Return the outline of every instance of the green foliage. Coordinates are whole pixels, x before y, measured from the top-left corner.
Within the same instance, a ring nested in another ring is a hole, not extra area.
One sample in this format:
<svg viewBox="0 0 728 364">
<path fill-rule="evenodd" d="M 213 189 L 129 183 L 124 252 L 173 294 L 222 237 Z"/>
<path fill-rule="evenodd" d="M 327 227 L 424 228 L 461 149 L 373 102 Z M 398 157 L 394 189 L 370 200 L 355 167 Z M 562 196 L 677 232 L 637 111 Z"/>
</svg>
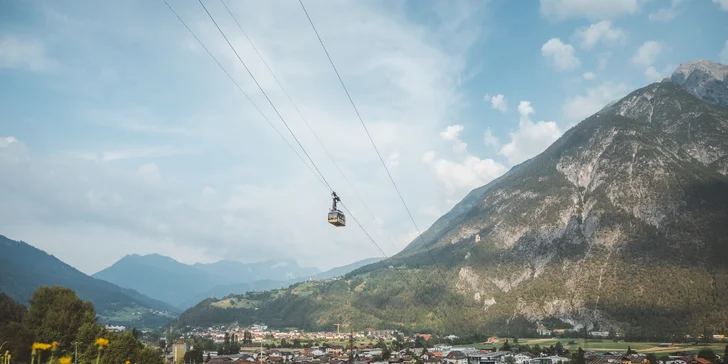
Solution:
<svg viewBox="0 0 728 364">
<path fill-rule="evenodd" d="M 7 341 L 9 349 L 17 362 L 29 362 L 32 342 L 59 342 L 61 346 L 61 353 L 69 354 L 74 352 L 73 342 L 82 342 L 78 347 L 79 363 L 89 363 L 95 360 L 98 352 L 94 344 L 95 340 L 100 337 L 108 339 L 110 344 L 102 353 L 101 364 L 118 364 L 129 360 L 134 363 L 163 364 L 165 359 L 153 349 L 145 348 L 132 332 L 119 333 L 107 332 L 104 327 L 96 323 L 96 314 L 91 303 L 87 301 L 82 301 L 71 289 L 60 287 L 40 287 L 30 299 L 30 308 L 26 314 L 14 315 L 11 319 L 0 326 L 0 342 Z M 0 307 L 17 307 L 15 303 L 1 297 Z"/>
<path fill-rule="evenodd" d="M 23 319 L 24 326 L 32 330 L 36 340 L 43 342 L 49 342 L 58 341 L 64 351 L 69 349 L 79 330 L 84 323 L 93 323 L 97 320 L 92 302 L 83 301 L 78 298 L 72 289 L 61 287 L 40 287 L 30 300 L 30 309 Z"/>
<path fill-rule="evenodd" d="M 203 358 L 203 354 L 202 350 L 198 349 L 194 349 L 187 351 L 184 355 L 184 361 L 185 363 L 194 364 L 202 364 L 204 360 Z"/>
<path fill-rule="evenodd" d="M 701 349 L 698 353 L 698 357 L 701 358 L 705 359 L 711 362 L 715 362 L 717 358 L 716 354 L 713 350 L 709 349 Z"/>
<path fill-rule="evenodd" d="M 151 310 L 167 311 L 175 314 L 179 310 L 169 305 L 152 299 L 132 290 L 121 288 L 108 282 L 90 277 L 46 253 L 23 242 L 11 240 L 4 236 L 0 235 L 0 290 L 7 293 L 13 300 L 22 304 L 30 304 L 29 300 L 40 286 L 57 286 L 70 287 L 81 299 L 92 301 L 98 314 L 107 322 L 121 324 L 128 326 L 147 327 L 148 320 L 161 324 L 168 322 L 174 316 L 156 315 Z M 127 310 L 134 312 L 145 312 L 142 316 L 132 316 L 118 317 L 117 314 Z"/>
</svg>

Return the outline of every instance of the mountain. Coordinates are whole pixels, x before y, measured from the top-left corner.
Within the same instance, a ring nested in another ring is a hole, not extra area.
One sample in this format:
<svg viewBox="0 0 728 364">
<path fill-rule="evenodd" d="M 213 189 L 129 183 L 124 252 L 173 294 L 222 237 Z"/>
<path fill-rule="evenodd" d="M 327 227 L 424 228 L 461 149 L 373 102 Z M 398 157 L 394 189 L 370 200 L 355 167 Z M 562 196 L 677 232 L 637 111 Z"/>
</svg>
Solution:
<svg viewBox="0 0 728 364">
<path fill-rule="evenodd" d="M 199 293 L 185 301 L 180 307 L 190 308 L 209 297 L 225 297 L 231 294 L 239 294 L 251 291 L 262 291 L 286 287 L 306 280 L 302 277 L 281 281 L 268 279 L 216 286 L 209 290 Z M 319 273 L 310 278 L 314 280 L 323 280 L 341 276 L 364 266 L 375 263 L 381 260 L 380 258 L 369 258 L 342 266 L 333 268 L 327 271 Z"/>
<path fill-rule="evenodd" d="M 352 270 L 376 261 L 378 259 L 367 259 L 321 273 L 317 268 L 300 267 L 294 260 L 271 260 L 253 263 L 246 263 L 231 261 L 222 261 L 214 263 L 188 265 L 179 262 L 169 257 L 153 254 L 141 256 L 134 254 L 124 257 L 109 267 L 93 275 L 94 278 L 101 279 L 119 286 L 133 289 L 147 296 L 167 303 L 183 310 L 193 306 L 208 297 L 223 297 L 233 293 L 279 288 L 311 278 L 316 279 L 324 279 L 345 274 Z"/>
<path fill-rule="evenodd" d="M 669 79 L 638 89 L 571 128 L 545 151 L 483 187 L 477 188 L 393 259 L 395 268 L 383 261 L 354 270 L 342 280 L 298 283 L 288 288 L 228 297 L 224 300 L 207 300 L 181 314 L 175 325 L 203 325 L 236 321 L 241 323 L 264 322 L 273 327 L 295 326 L 306 329 L 331 329 L 340 321 L 354 330 L 369 327 L 456 332 L 465 335 L 535 335 L 536 322 L 621 332 L 628 338 L 674 339 L 676 335 L 699 335 L 705 328 L 720 331 L 728 327 L 728 158 L 728 114 L 724 65 L 701 60 L 681 65 Z"/>
<path fill-rule="evenodd" d="M 705 102 L 716 105 L 728 107 L 728 88 L 724 87 L 728 84 L 728 67 L 702 59 L 680 65 L 676 71 L 667 79 L 662 82 L 674 83 L 680 85 L 682 89 Z"/>
<path fill-rule="evenodd" d="M 121 288 L 108 282 L 90 277 L 68 265 L 53 256 L 26 243 L 12 240 L 0 234 L 0 292 L 5 292 L 15 301 L 28 305 L 28 301 L 38 287 L 59 285 L 73 289 L 82 299 L 92 301 L 102 321 L 109 323 L 140 327 L 151 327 L 165 324 L 180 311 L 165 303 L 152 299 L 133 290 Z"/>
<path fill-rule="evenodd" d="M 230 274 L 213 274 L 179 262 L 171 258 L 155 254 L 142 256 L 134 254 L 125 256 L 111 266 L 92 275 L 94 278 L 101 279 L 119 286 L 134 289 L 145 295 L 178 307 L 192 295 L 198 292 L 206 290 L 215 285 L 234 283 Z"/>
<path fill-rule="evenodd" d="M 275 280 L 282 281 L 297 278 L 307 278 L 320 272 L 316 267 L 301 267 L 293 260 L 288 259 L 282 260 L 268 260 L 260 262 L 249 263 L 245 263 L 233 261 L 221 261 L 213 263 L 203 264 L 199 263 L 192 265 L 198 269 L 213 274 L 229 275 L 235 277 L 231 283 L 250 282 L 261 280 Z"/>
</svg>

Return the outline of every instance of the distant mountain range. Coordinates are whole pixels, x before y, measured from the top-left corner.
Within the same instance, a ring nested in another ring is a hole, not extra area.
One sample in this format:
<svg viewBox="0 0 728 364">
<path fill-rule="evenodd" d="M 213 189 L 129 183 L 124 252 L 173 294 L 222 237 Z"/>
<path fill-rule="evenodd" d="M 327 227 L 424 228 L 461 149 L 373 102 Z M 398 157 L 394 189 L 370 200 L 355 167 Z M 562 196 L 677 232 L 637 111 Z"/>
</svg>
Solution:
<svg viewBox="0 0 728 364">
<path fill-rule="evenodd" d="M 134 290 L 123 288 L 103 280 L 93 278 L 64 263 L 55 257 L 24 242 L 16 241 L 0 235 L 0 292 L 4 292 L 14 300 L 26 305 L 38 287 L 59 285 L 73 289 L 81 299 L 92 301 L 102 322 L 139 327 L 155 327 L 166 323 L 175 317 L 181 311 L 172 305 L 148 297 Z"/>
<path fill-rule="evenodd" d="M 367 259 L 323 272 L 316 268 L 308 267 L 300 267 L 294 260 L 269 260 L 261 262 L 247 263 L 232 261 L 221 261 L 214 263 L 203 264 L 199 263 L 191 265 L 181 263 L 171 258 L 156 254 L 142 256 L 134 254 L 124 257 L 109 267 L 92 276 L 120 286 L 136 290 L 143 294 L 182 309 L 186 309 L 209 297 L 222 297 L 232 293 L 239 294 L 251 291 L 280 288 L 309 279 L 324 279 L 344 275 L 350 271 L 379 260 L 380 259 Z"/>
</svg>

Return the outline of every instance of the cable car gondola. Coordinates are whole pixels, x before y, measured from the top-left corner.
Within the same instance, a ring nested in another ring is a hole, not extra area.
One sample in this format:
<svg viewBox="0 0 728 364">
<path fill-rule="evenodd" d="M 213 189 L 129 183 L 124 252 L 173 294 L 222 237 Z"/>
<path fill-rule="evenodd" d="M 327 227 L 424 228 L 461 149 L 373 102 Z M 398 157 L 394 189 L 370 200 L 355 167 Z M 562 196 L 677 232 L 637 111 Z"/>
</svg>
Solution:
<svg viewBox="0 0 728 364">
<path fill-rule="evenodd" d="M 337 209 L 337 201 L 340 202 L 340 198 L 337 196 L 335 192 L 332 192 L 332 206 L 328 214 L 328 222 L 334 226 L 341 227 L 346 225 L 346 219 L 344 213 Z"/>
</svg>

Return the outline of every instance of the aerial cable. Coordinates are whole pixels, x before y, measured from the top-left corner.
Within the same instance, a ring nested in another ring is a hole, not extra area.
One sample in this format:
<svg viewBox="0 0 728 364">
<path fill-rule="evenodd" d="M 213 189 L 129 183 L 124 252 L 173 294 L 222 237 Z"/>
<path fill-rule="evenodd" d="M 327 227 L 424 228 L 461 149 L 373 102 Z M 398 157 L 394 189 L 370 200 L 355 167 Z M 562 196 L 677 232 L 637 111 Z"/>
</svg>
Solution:
<svg viewBox="0 0 728 364">
<path fill-rule="evenodd" d="M 170 5 L 166 0 L 162 0 L 169 9 L 184 26 L 226 75 L 235 85 L 240 92 L 244 95 L 277 133 L 286 143 L 289 147 L 317 178 L 327 190 L 332 191 L 330 186 L 325 179 L 303 147 L 278 112 L 279 116 L 298 143 L 311 162 L 319 173 L 317 174 L 306 161 L 282 134 L 278 130 L 233 78 L 204 44 L 189 27 L 186 23 Z M 418 297 L 420 301 L 424 303 L 434 311 L 438 311 L 438 307 L 427 304 L 421 295 L 407 278 L 386 254 L 348 208 L 342 203 L 341 205 L 380 252 L 388 263 L 392 266 L 402 279 Z M 236 54 L 242 64 L 242 60 L 230 43 L 209 12 L 201 1 L 200 2 L 208 15 Z M 263 92 L 271 105 L 277 111 L 268 97 Z M 441 311 L 445 318 L 450 319 L 444 311 Z M 252 75 L 246 65 L 246 69 L 252 77 Z M 258 87 L 262 89 L 258 83 Z"/>
<path fill-rule="evenodd" d="M 320 44 L 326 55 L 331 65 L 355 112 L 383 166 L 402 203 L 404 206 L 416 230 L 436 268 L 444 284 L 447 284 L 444 276 L 440 268 L 425 241 L 420 230 L 415 221 L 415 220 L 395 182 L 383 158 L 371 136 L 352 98 L 337 69 L 316 28 L 303 3 L 302 0 L 298 0 L 310 24 L 318 39 Z"/>
<path fill-rule="evenodd" d="M 255 103 L 217 59 L 191 29 L 166 0 L 162 0 L 168 8 L 195 39 L 206 52 L 215 62 L 218 66 L 233 83 L 236 87 L 262 116 L 266 121 L 284 141 L 288 146 L 296 155 L 320 181 L 322 183 L 324 183 L 322 179 L 315 173 L 311 167 L 299 153 L 290 143 L 270 120 Z"/>
<path fill-rule="evenodd" d="M 260 59 L 303 121 L 330 159 L 334 165 L 365 209 L 370 215 L 380 229 L 383 234 L 394 248 L 398 249 L 391 238 L 386 232 L 381 225 L 377 224 L 377 219 L 368 207 L 346 176 L 336 161 L 311 126 L 290 95 L 275 74 L 265 59 L 254 44 L 238 20 L 227 5 L 225 0 L 220 0 L 230 16 L 234 21 L 239 29 Z M 361 225 L 356 218 L 352 216 L 356 222 L 378 249 L 386 258 L 390 265 L 395 266 L 395 265 L 368 233 Z M 422 287 L 424 284 L 417 275 L 416 278 Z M 351 215 L 347 208 L 347 213 Z"/>
<path fill-rule="evenodd" d="M 321 177 L 330 191 L 333 192 L 333 189 L 303 146 L 273 103 L 245 63 L 220 27 L 201 0 L 198 0 L 210 19 L 233 51 L 240 62 L 246 70 L 268 102 L 291 134 L 308 159 Z"/>
<path fill-rule="evenodd" d="M 338 164 L 332 154 L 331 154 L 298 107 L 277 77 L 265 59 L 254 44 L 238 20 L 227 5 L 225 0 L 220 0 L 223 5 L 242 33 L 276 82 L 307 127 L 332 162 L 347 184 L 354 193 L 358 200 L 369 214 L 393 248 L 399 249 L 394 243 L 392 238 L 386 232 L 380 224 L 378 224 L 375 215 L 373 214 Z"/>
</svg>

